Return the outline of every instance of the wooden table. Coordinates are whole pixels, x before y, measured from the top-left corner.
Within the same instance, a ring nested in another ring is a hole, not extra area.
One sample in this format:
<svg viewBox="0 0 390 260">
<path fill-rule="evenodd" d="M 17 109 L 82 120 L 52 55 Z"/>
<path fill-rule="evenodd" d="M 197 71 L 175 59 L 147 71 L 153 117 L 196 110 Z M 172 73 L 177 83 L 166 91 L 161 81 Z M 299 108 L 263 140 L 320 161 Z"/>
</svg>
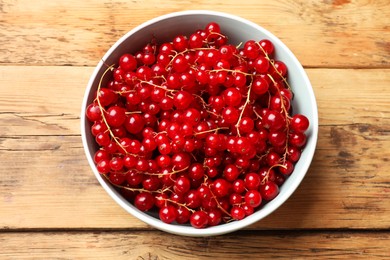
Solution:
<svg viewBox="0 0 390 260">
<path fill-rule="evenodd" d="M 65 0 L 49 1 L 2 0 L 0 6 L 0 259 L 222 259 L 305 258 L 384 259 L 390 257 L 390 6 L 390 1 L 311 0 L 307 1 L 226 0 L 222 1 L 139 1 L 93 0 L 87 1 Z M 80 108 L 86 84 L 96 64 L 109 47 L 124 33 L 147 20 L 160 15 L 189 8 L 217 10 L 241 16 L 265 27 L 283 40 L 303 64 L 311 80 L 318 102 L 320 122 L 318 146 L 313 163 L 304 181 L 288 202 L 270 216 L 244 230 L 223 236 L 202 238 L 181 237 L 157 231 L 131 216 L 118 206 L 99 185 L 87 163 L 80 138 Z"/>
</svg>

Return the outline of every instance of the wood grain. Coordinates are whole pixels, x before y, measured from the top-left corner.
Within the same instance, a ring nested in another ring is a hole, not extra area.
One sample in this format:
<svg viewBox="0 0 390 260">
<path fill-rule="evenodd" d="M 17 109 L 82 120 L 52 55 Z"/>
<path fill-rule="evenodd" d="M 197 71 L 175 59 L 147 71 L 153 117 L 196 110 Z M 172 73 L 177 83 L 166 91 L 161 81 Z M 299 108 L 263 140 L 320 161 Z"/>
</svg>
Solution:
<svg viewBox="0 0 390 260">
<path fill-rule="evenodd" d="M 6 66 L 0 69 L 0 86 L 11 86 L 0 88 L 0 159 L 8 167 L 0 167 L 0 228 L 6 229 L 85 228 L 148 228 L 145 224 L 133 218 L 112 201 L 96 181 L 86 161 L 81 142 L 79 122 L 81 103 L 86 84 L 93 68 L 87 67 L 32 67 Z M 320 119 L 319 141 L 314 161 L 303 183 L 287 203 L 268 218 L 254 225 L 248 229 L 294 229 L 329 228 L 386 229 L 390 227 L 390 187 L 389 167 L 390 149 L 390 105 L 389 74 L 387 69 L 307 69 L 317 97 Z"/>
<path fill-rule="evenodd" d="M 64 233 L 60 232 L 34 233 L 29 232 L 5 233 L 0 233 L 0 243 L 2 247 L 0 254 L 0 259 L 118 259 L 157 260 L 180 259 L 272 259 L 276 258 L 293 259 L 388 259 L 388 249 L 390 245 L 390 233 L 353 232 L 264 232 L 260 235 L 256 232 L 239 232 L 226 236 L 199 238 L 180 237 L 159 232 L 122 231 L 116 232 L 93 232 L 89 233 L 75 232 Z"/>
<path fill-rule="evenodd" d="M 281 1 L 251 0 L 241 2 L 238 9 L 236 1 L 205 1 L 201 0 L 181 1 L 170 0 L 162 2 L 158 0 L 138 1 L 102 1 L 98 0 L 84 1 L 53 1 L 49 3 L 42 1 L 35 2 L 33 6 L 26 0 L 0 2 L 0 64 L 41 65 L 87 65 L 94 66 L 113 43 L 128 31 L 140 24 L 154 17 L 176 11 L 190 9 L 201 9 L 216 10 L 241 16 L 264 27 L 282 39 L 291 49 L 305 66 L 314 67 L 390 67 L 389 27 L 390 5 L 388 0 L 368 1 L 341 1 L 323 0 L 298 1 L 286 0 Z"/>
</svg>

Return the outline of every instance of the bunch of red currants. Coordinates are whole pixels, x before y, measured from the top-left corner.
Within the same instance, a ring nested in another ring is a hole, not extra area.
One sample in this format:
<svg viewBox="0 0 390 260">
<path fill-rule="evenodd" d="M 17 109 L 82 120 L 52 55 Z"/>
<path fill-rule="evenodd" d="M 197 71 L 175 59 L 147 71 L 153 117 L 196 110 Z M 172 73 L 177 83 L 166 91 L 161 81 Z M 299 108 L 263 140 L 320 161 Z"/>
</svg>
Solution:
<svg viewBox="0 0 390 260">
<path fill-rule="evenodd" d="M 159 43 L 154 38 L 138 52 L 132 54 L 126 53 L 121 56 L 117 65 L 108 66 L 103 77 L 110 73 L 110 79 L 107 84 L 99 83 L 95 99 L 86 108 L 86 115 L 91 124 L 91 132 L 99 147 L 94 156 L 97 170 L 131 202 L 141 211 L 157 210 L 160 220 L 166 223 L 190 224 L 196 228 L 203 228 L 245 218 L 279 195 L 279 188 L 293 171 L 306 143 L 306 132 L 310 121 L 302 114 L 293 115 L 291 104 L 293 94 L 287 80 L 287 67 L 283 61 L 275 60 L 273 43 L 267 39 L 247 41 L 238 46 L 229 44 L 227 36 L 222 33 L 219 24 L 211 22 L 205 28 L 197 30 L 191 36 L 177 35 L 171 42 Z"/>
</svg>

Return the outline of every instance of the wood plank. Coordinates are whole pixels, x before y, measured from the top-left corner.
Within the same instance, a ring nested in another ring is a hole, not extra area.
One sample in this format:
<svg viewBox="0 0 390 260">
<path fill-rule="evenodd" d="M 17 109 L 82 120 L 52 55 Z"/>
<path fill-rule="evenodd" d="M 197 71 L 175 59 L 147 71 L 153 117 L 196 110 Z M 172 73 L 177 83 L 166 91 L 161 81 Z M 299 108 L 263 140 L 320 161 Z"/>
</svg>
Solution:
<svg viewBox="0 0 390 260">
<path fill-rule="evenodd" d="M 2 247 L 0 258 L 5 259 L 98 259 L 135 259 L 139 260 L 148 259 L 230 259 L 272 259 L 276 258 L 297 259 L 313 258 L 318 259 L 389 259 L 388 251 L 390 244 L 390 233 L 386 232 L 377 233 L 371 232 L 278 232 L 264 232 L 260 235 L 256 232 L 239 232 L 229 235 L 214 237 L 199 238 L 181 237 L 158 232 L 128 231 L 120 232 L 74 232 L 66 233 L 56 232 L 38 233 L 32 232 L 0 233 L 0 243 Z"/>
<path fill-rule="evenodd" d="M 145 224 L 136 220 L 117 205 L 98 184 L 86 161 L 79 136 L 17 136 L 0 138 L 0 161 L 5 163 L 4 167 L 0 167 L 0 229 L 54 228 L 146 228 Z M 390 201 L 389 176 L 390 166 L 388 162 L 390 155 L 390 126 L 356 125 L 321 126 L 316 154 L 312 165 L 303 182 L 294 195 L 278 210 L 267 218 L 253 225 L 250 229 L 345 228 L 390 228 L 390 204 L 385 202 Z"/>
<path fill-rule="evenodd" d="M 63 67 L 49 66 L 45 67 L 31 66 L 27 67 L 17 66 L 0 66 L 0 136 L 31 135 L 76 135 L 80 133 L 79 121 L 82 100 L 86 86 L 93 69 L 92 67 Z M 361 128 L 371 125 L 385 126 L 390 124 L 390 74 L 388 69 L 306 69 L 314 90 L 317 100 L 319 113 L 320 125 L 354 125 Z"/>
<path fill-rule="evenodd" d="M 0 66 L 0 136 L 15 135 L 29 135 L 33 134 L 42 135 L 57 135 L 80 134 L 80 126 L 79 122 L 81 110 L 81 105 L 83 97 L 89 78 L 93 71 L 93 67 L 69 67 L 11 66 Z"/>
<path fill-rule="evenodd" d="M 158 0 L 124 2 L 120 1 L 68 1 L 36 2 L 32 7 L 30 1 L 24 0 L 15 1 L 7 0 L 0 5 L 0 63 L 6 64 L 73 65 L 95 65 L 112 44 L 130 29 L 154 17 L 176 11 L 190 9 L 202 9 L 217 10 L 237 15 L 261 25 L 282 39 L 291 49 L 305 66 L 314 67 L 390 67 L 389 29 L 390 5 L 388 0 L 372 1 L 324 1 L 320 3 L 315 0 L 306 1 L 302 0 L 298 1 L 285 0 L 281 1 L 251 0 L 243 1 L 238 7 L 235 1 L 181 1 L 170 0 L 162 2 Z"/>
</svg>

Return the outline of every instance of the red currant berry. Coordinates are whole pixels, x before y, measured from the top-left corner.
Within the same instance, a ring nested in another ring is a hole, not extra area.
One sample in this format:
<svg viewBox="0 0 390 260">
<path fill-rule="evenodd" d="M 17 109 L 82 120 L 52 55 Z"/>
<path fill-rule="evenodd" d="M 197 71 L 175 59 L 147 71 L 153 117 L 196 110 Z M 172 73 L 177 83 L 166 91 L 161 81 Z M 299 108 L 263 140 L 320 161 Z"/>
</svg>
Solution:
<svg viewBox="0 0 390 260">
<path fill-rule="evenodd" d="M 248 41 L 244 44 L 244 50 L 243 48 L 244 54 L 247 58 L 252 60 L 257 58 L 260 52 L 260 49 L 256 42 L 252 40 Z"/>
<path fill-rule="evenodd" d="M 250 133 L 254 128 L 254 122 L 252 118 L 248 117 L 242 117 L 240 121 L 239 122 L 238 129 L 242 135 L 243 134 Z"/>
<path fill-rule="evenodd" d="M 263 127 L 276 131 L 280 130 L 286 126 L 286 121 L 282 114 L 278 112 L 273 110 L 268 110 L 270 111 L 267 111 L 262 120 Z"/>
<path fill-rule="evenodd" d="M 245 190 L 246 186 L 244 180 L 240 179 L 238 179 L 234 181 L 232 187 L 234 192 L 240 194 L 242 194 Z"/>
<path fill-rule="evenodd" d="M 189 177 L 195 179 L 200 179 L 204 177 L 205 171 L 203 165 L 200 163 L 193 163 L 189 168 L 188 173 Z"/>
<path fill-rule="evenodd" d="M 115 102 L 117 98 L 116 94 L 110 89 L 106 88 L 100 88 L 97 94 L 98 103 L 100 103 L 100 105 L 104 107 L 109 105 Z"/>
<path fill-rule="evenodd" d="M 236 107 L 237 106 L 241 103 L 242 97 L 241 93 L 235 88 L 231 87 L 232 88 L 229 88 L 224 91 L 223 91 L 222 95 L 225 102 L 228 106 Z"/>
<path fill-rule="evenodd" d="M 290 161 L 295 162 L 297 162 L 299 160 L 301 153 L 300 149 L 296 147 L 292 146 L 288 148 L 288 157 L 287 157 Z"/>
<path fill-rule="evenodd" d="M 131 170 L 127 172 L 126 176 L 126 180 L 128 184 L 132 187 L 138 187 L 138 185 L 140 185 L 144 179 L 144 178 L 142 174 L 135 170 Z"/>
<path fill-rule="evenodd" d="M 185 198 L 185 203 L 189 208 L 194 209 L 195 209 L 201 206 L 202 200 L 200 196 L 198 191 L 196 190 L 190 190 L 186 193 Z"/>
<path fill-rule="evenodd" d="M 200 48 L 203 46 L 203 38 L 200 34 L 196 33 L 193 33 L 189 38 L 188 42 L 189 48 L 193 49 Z"/>
<path fill-rule="evenodd" d="M 139 210 L 143 211 L 147 211 L 151 209 L 154 205 L 154 201 L 155 201 L 154 197 L 151 193 L 147 192 L 141 192 L 136 196 L 134 200 L 134 204 Z"/>
<path fill-rule="evenodd" d="M 124 54 L 120 57 L 119 62 L 119 66 L 125 71 L 133 71 L 135 70 L 137 66 L 137 62 L 134 56 L 130 54 Z"/>
<path fill-rule="evenodd" d="M 238 206 L 232 206 L 231 210 L 230 211 L 231 217 L 235 220 L 242 220 L 245 216 L 246 215 L 244 209 L 242 207 Z"/>
<path fill-rule="evenodd" d="M 189 191 L 191 186 L 190 181 L 189 179 L 183 176 L 181 176 L 176 179 L 173 187 L 175 192 L 178 194 L 184 194 Z"/>
<path fill-rule="evenodd" d="M 269 181 L 262 185 L 260 187 L 260 191 L 262 198 L 266 200 L 267 201 L 273 200 L 279 193 L 279 189 L 278 185 L 271 181 Z"/>
<path fill-rule="evenodd" d="M 256 190 L 260 186 L 261 182 L 260 176 L 258 174 L 254 173 L 249 173 L 245 175 L 244 182 L 246 188 L 250 190 Z"/>
<path fill-rule="evenodd" d="M 270 40 L 264 39 L 259 42 L 259 43 L 261 47 L 260 49 L 264 52 L 263 53 L 269 56 L 272 56 L 274 52 L 274 47 L 273 43 Z"/>
<path fill-rule="evenodd" d="M 285 77 L 287 73 L 287 67 L 284 62 L 280 61 L 275 61 L 274 64 L 274 68 L 278 76 L 280 76 Z"/>
<path fill-rule="evenodd" d="M 298 148 L 302 148 L 306 143 L 306 140 L 307 138 L 305 134 L 301 132 L 297 132 L 299 133 L 291 133 L 288 140 L 289 144 Z"/>
<path fill-rule="evenodd" d="M 156 176 L 150 176 L 145 178 L 144 178 L 142 182 L 142 187 L 146 190 L 151 191 L 155 191 L 159 189 L 161 183 L 159 178 Z"/>
<path fill-rule="evenodd" d="M 103 159 L 99 161 L 96 166 L 99 173 L 102 174 L 106 174 L 110 172 L 111 168 L 109 162 L 109 160 L 107 159 Z"/>
<path fill-rule="evenodd" d="M 106 151 L 101 149 L 97 151 L 96 151 L 94 155 L 94 162 L 97 163 L 101 161 L 102 160 L 109 160 L 110 158 L 110 154 Z"/>
<path fill-rule="evenodd" d="M 287 138 L 287 136 L 285 132 L 277 131 L 273 132 L 270 132 L 269 137 L 268 139 L 271 145 L 277 147 L 281 147 L 286 144 Z"/>
<path fill-rule="evenodd" d="M 262 201 L 262 198 L 260 192 L 256 190 L 249 190 L 245 195 L 245 203 L 250 206 L 254 208 L 259 207 Z"/>
<path fill-rule="evenodd" d="M 249 216 L 253 214 L 254 212 L 254 208 L 251 206 L 245 203 L 241 206 L 244 210 L 245 212 L 246 217 L 247 216 Z"/>
<path fill-rule="evenodd" d="M 193 100 L 193 97 L 189 92 L 185 91 L 180 91 L 176 92 L 173 99 L 174 103 L 174 106 L 178 109 L 185 109 L 189 107 Z"/>
<path fill-rule="evenodd" d="M 109 163 L 110 165 L 111 170 L 114 171 L 118 171 L 122 170 L 122 169 L 124 165 L 123 159 L 119 157 L 113 157 L 110 161 Z"/>
<path fill-rule="evenodd" d="M 177 153 L 171 156 L 171 163 L 175 170 L 180 170 L 178 171 L 185 169 L 189 167 L 191 162 L 191 158 L 189 154 L 187 153 Z"/>
<path fill-rule="evenodd" d="M 136 134 L 141 132 L 144 128 L 145 122 L 142 116 L 138 114 L 129 114 L 125 120 L 124 125 L 127 131 L 132 134 Z"/>
<path fill-rule="evenodd" d="M 122 125 L 126 119 L 125 110 L 124 108 L 117 106 L 112 106 L 107 110 L 107 114 L 105 116 L 107 123 L 112 127 L 118 127 Z"/>
<path fill-rule="evenodd" d="M 297 114 L 292 117 L 290 125 L 292 131 L 299 133 L 303 133 L 304 132 L 308 129 L 309 125 L 309 121 L 307 117 L 301 114 Z"/>
<path fill-rule="evenodd" d="M 182 206 L 178 206 L 176 210 L 176 222 L 179 224 L 183 224 L 188 223 L 189 220 L 191 216 L 191 213 L 186 207 Z"/>
<path fill-rule="evenodd" d="M 258 95 L 263 95 L 263 94 L 267 93 L 268 89 L 269 89 L 269 85 L 267 81 L 263 78 L 259 77 L 257 77 L 253 80 L 252 84 L 252 88 L 251 88 L 254 93 Z"/>
<path fill-rule="evenodd" d="M 189 68 L 189 64 L 187 60 L 185 59 L 184 55 L 178 55 L 173 59 L 172 63 L 172 67 L 174 71 L 180 73 L 185 71 Z"/>
<path fill-rule="evenodd" d="M 208 224 L 208 214 L 203 211 L 196 211 L 191 215 L 190 219 L 190 223 L 193 227 L 198 229 L 205 228 Z"/>
<path fill-rule="evenodd" d="M 109 145 L 109 144 L 111 140 L 110 136 L 108 132 L 100 132 L 102 133 L 98 133 L 95 137 L 95 140 L 100 146 L 104 147 L 108 145 Z"/>
<path fill-rule="evenodd" d="M 212 184 L 212 190 L 215 195 L 216 196 L 221 198 L 229 194 L 231 188 L 231 184 L 226 180 L 222 178 L 218 178 L 220 179 L 216 179 Z"/>
<path fill-rule="evenodd" d="M 177 211 L 175 207 L 171 205 L 167 205 L 160 208 L 159 213 L 159 217 L 164 223 L 168 223 L 169 224 L 176 220 L 177 216 Z"/>
<path fill-rule="evenodd" d="M 187 49 L 188 45 L 188 41 L 186 37 L 183 35 L 177 35 L 173 40 L 173 47 L 177 52 L 181 52 Z"/>
<path fill-rule="evenodd" d="M 228 125 L 229 124 L 235 124 L 238 120 L 239 116 L 239 112 L 236 108 L 229 106 L 228 106 L 224 108 L 222 112 L 222 117 Z"/>
<path fill-rule="evenodd" d="M 208 216 L 208 226 L 215 226 L 221 223 L 222 219 L 222 214 L 220 210 L 216 208 L 212 208 L 207 211 Z"/>
<path fill-rule="evenodd" d="M 120 172 L 111 172 L 109 176 L 109 178 L 110 182 L 114 184 L 115 185 L 122 185 L 125 180 L 126 176 L 124 173 Z"/>
<path fill-rule="evenodd" d="M 223 175 L 225 178 L 227 180 L 231 182 L 232 182 L 237 179 L 240 174 L 240 170 L 234 165 L 230 164 L 232 165 L 228 165 L 224 168 Z"/>
<path fill-rule="evenodd" d="M 229 203 L 232 205 L 239 204 L 241 203 L 243 199 L 241 195 L 237 193 L 232 193 L 231 195 L 230 193 L 229 199 Z"/>
<path fill-rule="evenodd" d="M 98 104 L 96 103 L 91 103 L 86 109 L 86 115 L 89 120 L 90 121 L 95 122 L 93 121 L 98 121 L 102 119 L 102 116 L 100 108 Z"/>
<path fill-rule="evenodd" d="M 284 162 L 280 168 L 279 166 L 279 172 L 285 176 L 290 176 L 294 169 L 294 165 L 290 160 L 289 162 L 288 160 Z"/>
</svg>

